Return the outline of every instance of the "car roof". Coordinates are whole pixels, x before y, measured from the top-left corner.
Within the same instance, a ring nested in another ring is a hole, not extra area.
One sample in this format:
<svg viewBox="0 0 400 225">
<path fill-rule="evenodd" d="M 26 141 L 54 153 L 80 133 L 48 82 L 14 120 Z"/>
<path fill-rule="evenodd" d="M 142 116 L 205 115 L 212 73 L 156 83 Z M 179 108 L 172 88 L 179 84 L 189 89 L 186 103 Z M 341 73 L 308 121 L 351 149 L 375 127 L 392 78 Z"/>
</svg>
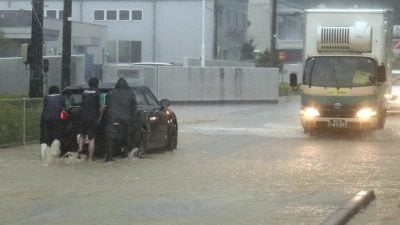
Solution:
<svg viewBox="0 0 400 225">
<path fill-rule="evenodd" d="M 87 84 L 73 84 L 75 85 L 71 85 L 64 88 L 62 92 L 64 92 L 70 90 L 77 90 L 88 89 L 89 87 L 89 85 Z M 99 85 L 98 89 L 114 89 L 115 85 L 115 83 L 111 82 L 101 82 Z M 140 88 L 145 87 L 145 86 L 141 84 L 131 83 L 128 85 L 131 87 L 138 87 Z"/>
<path fill-rule="evenodd" d="M 157 62 L 138 62 L 136 63 L 132 63 L 132 65 L 141 65 L 156 66 L 171 66 L 175 65 L 171 63 Z"/>
<path fill-rule="evenodd" d="M 89 88 L 88 84 L 77 84 L 69 86 L 68 86 L 63 89 L 62 92 L 63 93 L 69 92 L 72 91 L 88 89 Z M 99 85 L 98 89 L 101 90 L 110 90 L 114 89 L 115 85 L 115 83 L 111 82 L 101 82 Z M 141 84 L 133 83 L 129 83 L 129 85 L 132 89 L 132 87 L 139 88 L 147 88 L 147 87 Z"/>
</svg>

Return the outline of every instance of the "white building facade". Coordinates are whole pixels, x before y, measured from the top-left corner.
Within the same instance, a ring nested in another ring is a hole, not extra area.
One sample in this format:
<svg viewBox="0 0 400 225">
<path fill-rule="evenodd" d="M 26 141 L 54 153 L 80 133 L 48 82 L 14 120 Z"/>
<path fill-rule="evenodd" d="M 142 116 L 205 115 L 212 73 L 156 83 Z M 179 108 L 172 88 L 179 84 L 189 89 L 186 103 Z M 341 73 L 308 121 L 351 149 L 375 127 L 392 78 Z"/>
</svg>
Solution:
<svg viewBox="0 0 400 225">
<path fill-rule="evenodd" d="M 297 62 L 301 61 L 303 48 L 304 25 L 303 16 L 302 18 L 303 11 L 292 7 L 288 5 L 283 1 L 280 1 L 277 6 L 276 29 L 276 49 L 279 51 L 285 51 L 288 55 L 289 59 L 288 60 L 293 62 Z M 271 49 L 271 40 L 272 36 L 271 32 L 272 24 L 272 0 L 249 0 L 248 13 L 248 17 L 251 25 L 248 30 L 248 35 L 249 39 L 253 39 L 256 46 L 255 51 L 260 52 Z"/>
<path fill-rule="evenodd" d="M 85 23 L 92 23 L 107 26 L 107 48 L 104 54 L 106 63 L 128 63 L 144 61 L 182 63 L 185 57 L 196 58 L 201 58 L 202 26 L 202 0 L 73 0 L 72 15 L 72 21 L 77 21 Z M 247 0 L 206 0 L 205 27 L 205 37 L 206 59 L 213 59 L 216 48 L 218 53 L 217 58 L 234 60 L 240 57 L 240 48 L 246 39 L 247 5 Z M 45 0 L 44 17 L 62 19 L 63 13 L 63 0 Z M 31 0 L 0 0 L 0 9 L 20 9 L 31 10 Z M 219 17 L 218 22 L 215 18 L 214 6 L 219 6 L 225 10 L 225 17 Z M 215 31 L 219 35 L 214 35 Z M 230 39 L 225 37 L 235 37 Z"/>
</svg>

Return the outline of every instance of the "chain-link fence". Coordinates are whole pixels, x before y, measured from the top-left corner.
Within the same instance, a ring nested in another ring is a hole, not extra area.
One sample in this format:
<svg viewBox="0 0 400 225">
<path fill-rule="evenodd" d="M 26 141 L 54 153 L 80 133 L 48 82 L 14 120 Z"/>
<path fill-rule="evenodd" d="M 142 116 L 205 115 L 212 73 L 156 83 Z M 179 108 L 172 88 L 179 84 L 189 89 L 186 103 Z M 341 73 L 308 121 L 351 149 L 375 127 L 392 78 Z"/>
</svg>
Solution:
<svg viewBox="0 0 400 225">
<path fill-rule="evenodd" d="M 40 116 L 42 109 L 42 98 L 23 98 L 19 99 L 0 99 L 0 147 L 5 147 L 15 145 L 25 144 L 29 143 L 38 142 L 40 134 Z"/>
</svg>

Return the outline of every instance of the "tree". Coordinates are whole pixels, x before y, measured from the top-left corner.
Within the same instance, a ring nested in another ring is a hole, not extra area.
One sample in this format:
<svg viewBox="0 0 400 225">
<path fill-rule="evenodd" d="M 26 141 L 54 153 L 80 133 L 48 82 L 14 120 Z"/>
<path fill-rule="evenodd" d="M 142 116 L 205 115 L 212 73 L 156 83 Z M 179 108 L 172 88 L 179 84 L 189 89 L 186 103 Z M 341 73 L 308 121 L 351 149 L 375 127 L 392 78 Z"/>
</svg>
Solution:
<svg viewBox="0 0 400 225">
<path fill-rule="evenodd" d="M 242 46 L 241 50 L 241 54 L 240 58 L 243 60 L 254 60 L 255 58 L 254 52 L 256 45 L 255 47 L 254 40 L 252 39 L 248 40 L 250 41 L 245 42 Z"/>
<path fill-rule="evenodd" d="M 256 66 L 259 67 L 279 67 L 278 55 L 275 53 L 276 54 L 271 53 L 267 48 L 265 51 L 260 54 L 259 55 L 256 60 Z"/>
</svg>

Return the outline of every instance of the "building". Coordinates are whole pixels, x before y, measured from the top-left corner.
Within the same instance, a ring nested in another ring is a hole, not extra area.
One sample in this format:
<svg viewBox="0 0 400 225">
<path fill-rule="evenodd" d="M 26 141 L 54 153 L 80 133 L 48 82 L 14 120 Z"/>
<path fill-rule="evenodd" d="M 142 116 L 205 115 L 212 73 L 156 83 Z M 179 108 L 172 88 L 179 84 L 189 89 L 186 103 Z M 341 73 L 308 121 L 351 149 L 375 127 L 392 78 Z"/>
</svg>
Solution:
<svg viewBox="0 0 400 225">
<path fill-rule="evenodd" d="M 143 61 L 183 63 L 184 57 L 201 58 L 202 32 L 202 0 L 121 0 L 117 1 L 109 0 L 73 0 L 72 13 L 72 21 L 102 25 L 107 26 L 107 47 L 104 53 L 106 63 L 129 63 Z M 241 45 L 246 41 L 247 7 L 248 0 L 207 0 L 205 16 L 205 37 L 206 59 L 216 58 L 230 60 L 239 60 Z M 63 15 L 63 0 L 46 0 L 44 14 L 46 18 L 61 19 Z M 0 9 L 31 10 L 31 0 L 0 0 Z"/>
<path fill-rule="evenodd" d="M 102 25 L 92 24 L 77 22 L 72 22 L 71 27 L 71 53 L 76 54 L 85 55 L 85 77 L 96 76 L 101 76 L 101 68 L 105 61 L 104 54 L 107 42 L 107 28 Z M 31 30 L 32 10 L 14 10 L 0 10 L 0 26 L 5 38 L 12 40 L 7 45 L 7 50 L 0 52 L 0 57 L 11 57 L 20 56 L 20 52 L 21 44 L 30 43 L 31 39 Z M 62 21 L 56 18 L 48 17 L 43 19 L 43 38 L 44 42 L 43 49 L 43 54 L 49 56 L 61 55 L 62 51 Z"/>
<path fill-rule="evenodd" d="M 303 44 L 303 32 L 304 24 L 302 15 L 303 11 L 288 5 L 283 2 L 279 2 L 277 6 L 277 17 L 276 19 L 277 23 L 276 46 L 277 51 L 286 51 L 288 56 L 287 62 L 299 62 L 302 60 Z M 255 52 L 262 52 L 267 49 L 271 49 L 271 41 L 272 11 L 272 0 L 249 0 L 248 15 L 250 26 L 248 30 L 248 37 L 254 40 L 256 45 Z"/>
</svg>

